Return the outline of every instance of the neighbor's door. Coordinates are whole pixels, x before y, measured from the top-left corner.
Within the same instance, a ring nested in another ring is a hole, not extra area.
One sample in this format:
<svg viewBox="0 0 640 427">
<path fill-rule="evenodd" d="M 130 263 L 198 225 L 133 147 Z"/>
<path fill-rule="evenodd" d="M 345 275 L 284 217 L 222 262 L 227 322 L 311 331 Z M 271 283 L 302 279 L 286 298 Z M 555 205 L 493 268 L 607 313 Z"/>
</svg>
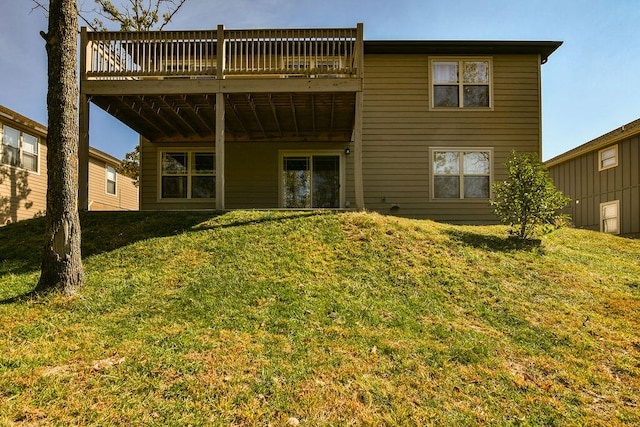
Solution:
<svg viewBox="0 0 640 427">
<path fill-rule="evenodd" d="M 283 198 L 283 207 L 288 208 L 340 208 L 340 155 L 285 155 L 282 162 L 283 168 L 282 180 Z"/>
</svg>

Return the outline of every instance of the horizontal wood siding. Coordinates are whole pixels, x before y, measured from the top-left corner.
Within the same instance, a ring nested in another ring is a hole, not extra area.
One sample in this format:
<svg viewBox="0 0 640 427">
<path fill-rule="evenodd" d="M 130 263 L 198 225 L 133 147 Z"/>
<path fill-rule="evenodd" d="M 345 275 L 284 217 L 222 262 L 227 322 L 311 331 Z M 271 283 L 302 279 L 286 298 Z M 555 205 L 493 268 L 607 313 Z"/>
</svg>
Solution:
<svg viewBox="0 0 640 427">
<path fill-rule="evenodd" d="M 598 170 L 598 149 L 556 165 L 549 168 L 550 175 L 558 189 L 572 199 L 566 212 L 572 216 L 573 223 L 577 227 L 600 231 L 600 204 L 606 202 L 620 200 L 620 231 L 622 235 L 634 235 L 640 233 L 640 150 L 639 135 L 618 141 L 619 166 L 601 171 Z"/>
<path fill-rule="evenodd" d="M 33 218 L 46 212 L 47 170 L 46 160 L 47 148 L 40 136 L 39 149 L 39 169 L 38 173 L 31 172 L 24 169 L 0 164 L 0 226 L 22 220 Z M 9 122 L 9 126 L 16 126 Z M 30 132 L 26 128 L 24 132 Z"/>
<path fill-rule="evenodd" d="M 343 151 L 347 145 L 343 143 L 313 142 L 306 143 L 268 142 L 228 142 L 225 147 L 225 209 L 271 209 L 279 207 L 279 154 L 281 150 L 295 151 L 326 150 Z M 203 209 L 215 209 L 215 202 L 209 201 L 204 202 L 191 200 L 171 201 L 158 200 L 159 152 L 166 150 L 195 149 L 214 150 L 213 142 L 186 146 L 143 142 L 142 147 L 142 167 L 144 178 L 141 183 L 142 189 L 141 209 L 148 210 L 174 209 L 178 210 Z M 346 200 L 351 206 L 355 206 L 355 195 L 353 187 L 353 163 L 350 156 L 345 156 L 346 166 L 345 178 L 346 192 Z"/>
<path fill-rule="evenodd" d="M 464 223 L 496 222 L 496 218 L 488 201 L 455 200 L 451 201 L 430 201 L 430 170 L 429 147 L 493 147 L 493 180 L 503 180 L 506 176 L 504 165 L 512 150 L 532 152 L 540 152 L 540 120 L 539 59 L 537 55 L 510 56 L 493 56 L 493 111 L 474 111 L 464 110 L 435 111 L 429 109 L 429 55 L 365 55 L 364 81 L 363 170 L 365 204 L 368 209 L 405 216 Z"/>
<path fill-rule="evenodd" d="M 138 188 L 133 184 L 133 180 L 120 174 L 117 174 L 116 181 L 116 195 L 106 193 L 106 163 L 99 159 L 90 156 L 89 163 L 89 210 L 95 211 L 98 210 L 104 211 L 123 210 L 138 210 Z M 116 167 L 112 163 L 111 167 Z"/>
</svg>

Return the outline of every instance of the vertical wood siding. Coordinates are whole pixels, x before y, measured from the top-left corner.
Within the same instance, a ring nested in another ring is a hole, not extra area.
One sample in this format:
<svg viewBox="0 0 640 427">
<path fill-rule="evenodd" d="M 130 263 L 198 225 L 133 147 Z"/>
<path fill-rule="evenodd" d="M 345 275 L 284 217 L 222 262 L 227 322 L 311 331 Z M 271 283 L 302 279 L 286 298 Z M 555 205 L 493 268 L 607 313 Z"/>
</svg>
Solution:
<svg viewBox="0 0 640 427">
<path fill-rule="evenodd" d="M 420 55 L 367 55 L 365 59 L 364 82 L 364 100 L 363 159 L 365 204 L 368 209 L 405 216 L 464 223 L 484 223 L 497 221 L 487 200 L 479 201 L 462 200 L 448 201 L 430 201 L 430 147 L 493 147 L 493 181 L 506 179 L 504 164 L 508 159 L 512 150 L 538 153 L 540 149 L 540 68 L 538 55 L 507 56 L 503 55 L 493 56 L 493 111 L 466 110 L 446 111 L 429 110 L 429 55 Z"/>
<path fill-rule="evenodd" d="M 600 203 L 620 200 L 620 235 L 632 235 L 640 233 L 640 149 L 639 136 L 635 135 L 617 142 L 619 166 L 601 171 L 598 170 L 598 149 L 556 165 L 549 168 L 549 172 L 557 188 L 572 199 L 566 213 L 571 215 L 573 222 L 576 227 L 600 231 Z"/>
</svg>

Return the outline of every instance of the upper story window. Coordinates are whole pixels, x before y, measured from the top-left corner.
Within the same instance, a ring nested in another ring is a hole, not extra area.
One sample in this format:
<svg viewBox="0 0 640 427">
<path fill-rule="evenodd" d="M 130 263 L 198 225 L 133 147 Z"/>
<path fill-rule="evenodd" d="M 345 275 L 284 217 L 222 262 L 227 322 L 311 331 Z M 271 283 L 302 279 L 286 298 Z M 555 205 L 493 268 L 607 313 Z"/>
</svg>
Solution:
<svg viewBox="0 0 640 427">
<path fill-rule="evenodd" d="M 109 166 L 106 166 L 106 193 L 112 195 L 116 195 L 116 182 L 117 176 L 116 171 L 113 167 Z"/>
<path fill-rule="evenodd" d="M 2 128 L 2 144 L 1 163 L 13 166 L 18 166 L 33 172 L 38 172 L 39 138 L 5 125 Z"/>
<path fill-rule="evenodd" d="M 432 108 L 492 108 L 492 96 L 491 85 L 492 73 L 491 60 L 478 58 L 452 59 L 431 59 L 431 84 L 432 88 L 431 95 Z"/>
<path fill-rule="evenodd" d="M 490 195 L 491 165 L 491 150 L 465 149 L 452 150 L 448 149 L 433 149 L 431 153 L 432 163 L 432 195 L 434 199 L 488 199 Z"/>
<path fill-rule="evenodd" d="M 599 151 L 598 153 L 599 167 L 599 171 L 600 171 L 618 166 L 618 145 L 616 145 L 609 147 Z"/>
<path fill-rule="evenodd" d="M 176 151 L 162 153 L 161 158 L 161 172 L 160 195 L 161 199 L 210 199 L 215 198 L 216 182 L 215 157 L 215 153 L 211 152 Z"/>
</svg>

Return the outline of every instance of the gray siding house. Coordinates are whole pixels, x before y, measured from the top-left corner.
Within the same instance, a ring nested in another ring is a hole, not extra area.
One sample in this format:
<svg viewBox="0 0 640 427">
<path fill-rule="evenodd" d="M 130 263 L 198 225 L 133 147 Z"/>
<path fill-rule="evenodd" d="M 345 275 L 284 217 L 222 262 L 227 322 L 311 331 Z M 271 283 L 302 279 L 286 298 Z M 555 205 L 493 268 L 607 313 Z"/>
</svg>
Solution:
<svg viewBox="0 0 640 427">
<path fill-rule="evenodd" d="M 565 212 L 571 216 L 576 227 L 633 237 L 640 237 L 640 118 L 545 162 L 556 187 L 572 199 Z"/>
</svg>

